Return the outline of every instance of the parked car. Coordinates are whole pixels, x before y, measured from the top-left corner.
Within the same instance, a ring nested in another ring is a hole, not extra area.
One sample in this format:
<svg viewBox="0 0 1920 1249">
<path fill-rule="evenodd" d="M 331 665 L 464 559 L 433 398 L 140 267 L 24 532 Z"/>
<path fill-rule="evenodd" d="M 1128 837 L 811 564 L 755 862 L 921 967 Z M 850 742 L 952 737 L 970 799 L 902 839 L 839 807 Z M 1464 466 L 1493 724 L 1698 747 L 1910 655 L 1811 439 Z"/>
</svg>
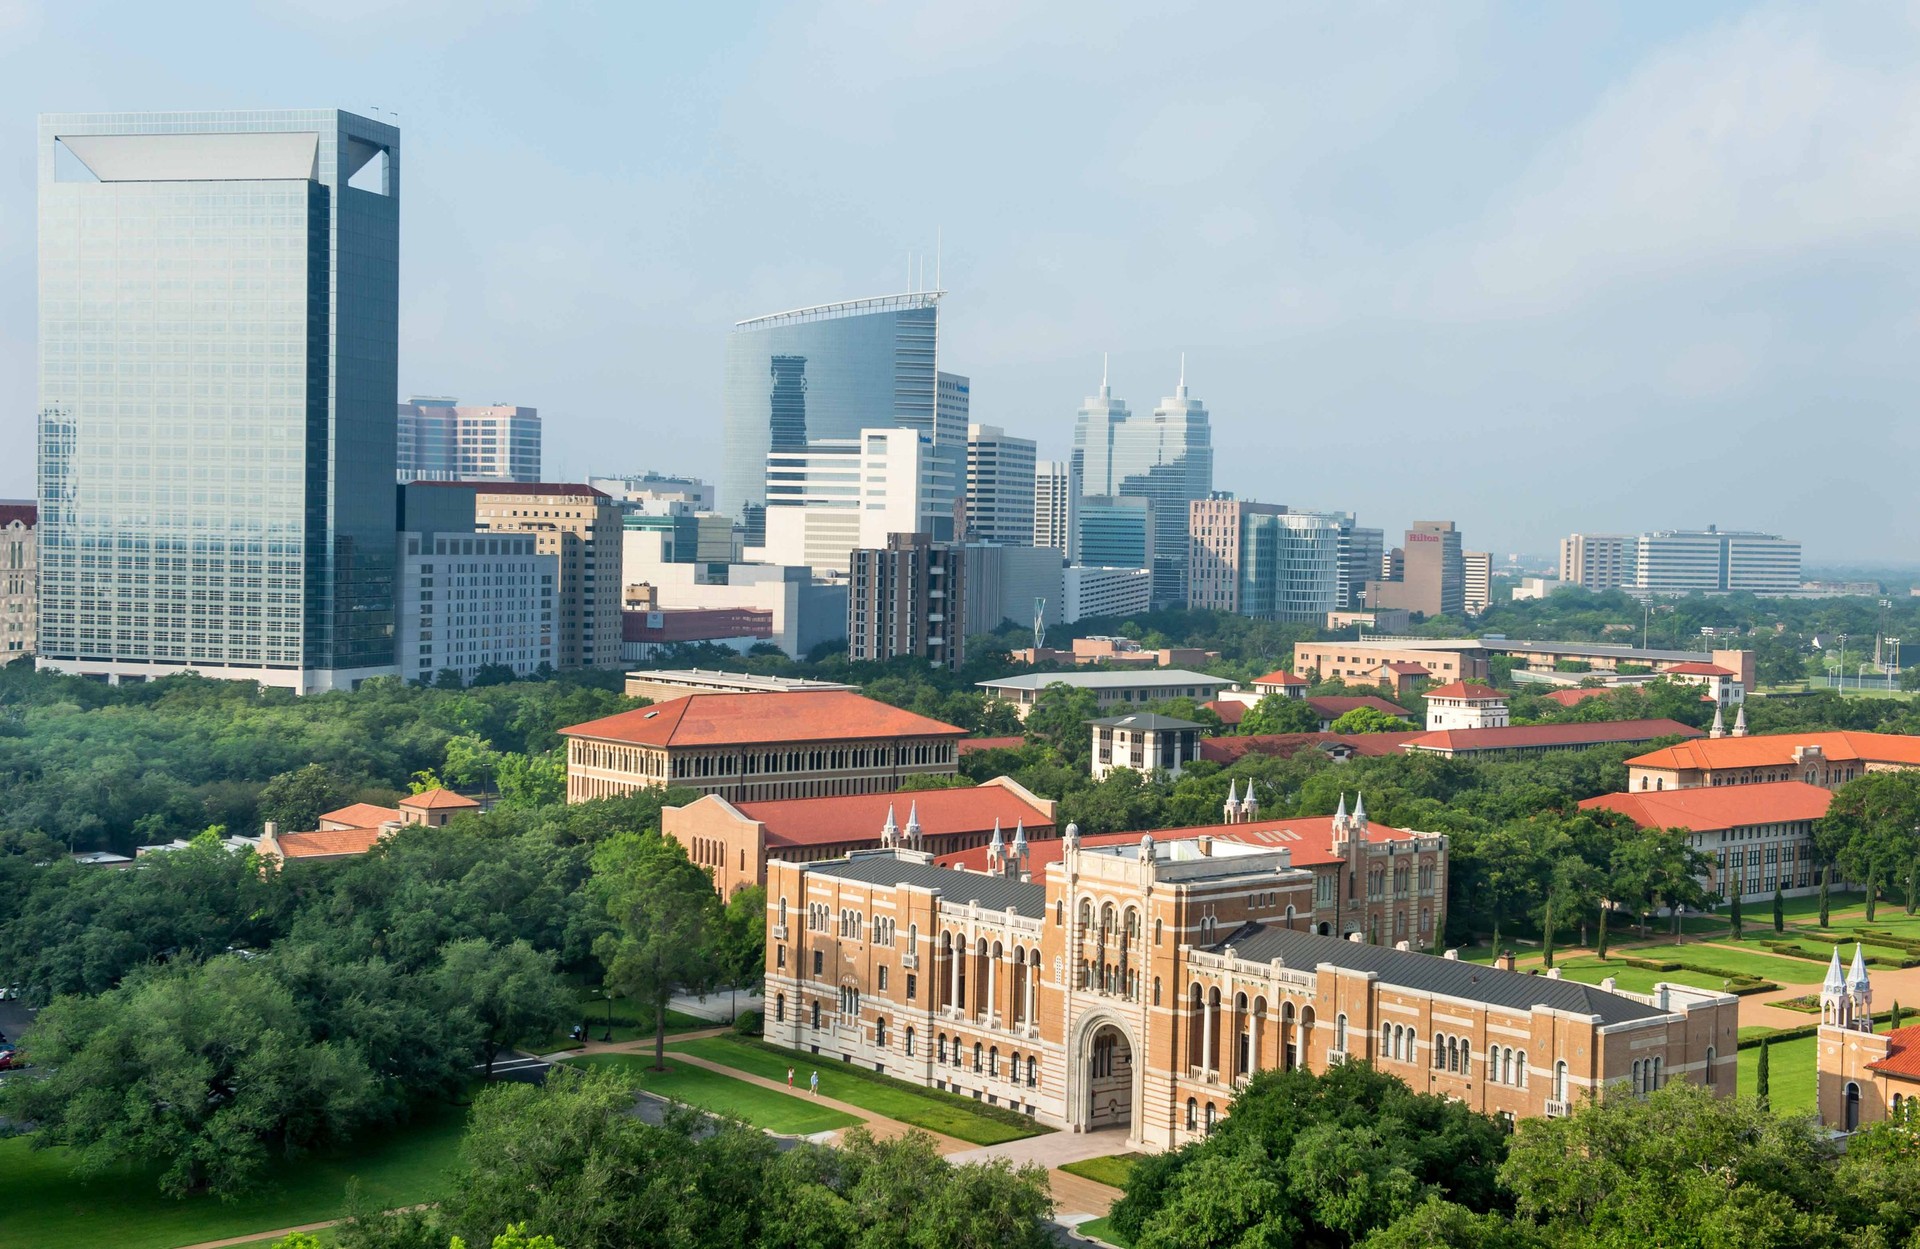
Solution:
<svg viewBox="0 0 1920 1249">
<path fill-rule="evenodd" d="M 18 1057 L 16 1051 L 10 1049 L 0 1050 L 0 1071 L 23 1069 L 31 1065 L 24 1060 Z"/>
<path fill-rule="evenodd" d="M 0 1000 L 14 1000 L 20 998 L 23 993 L 23 986 L 17 983 L 0 987 Z"/>
</svg>

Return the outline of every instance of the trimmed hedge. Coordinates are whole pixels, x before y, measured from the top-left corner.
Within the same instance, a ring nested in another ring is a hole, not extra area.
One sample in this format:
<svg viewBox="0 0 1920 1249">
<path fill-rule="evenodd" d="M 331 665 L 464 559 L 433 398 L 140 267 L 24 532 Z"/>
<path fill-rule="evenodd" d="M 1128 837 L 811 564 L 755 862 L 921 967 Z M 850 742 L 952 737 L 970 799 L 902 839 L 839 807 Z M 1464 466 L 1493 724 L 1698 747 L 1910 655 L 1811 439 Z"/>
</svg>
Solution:
<svg viewBox="0 0 1920 1249">
<path fill-rule="evenodd" d="M 1620 963 L 1639 969 L 1663 973 L 1679 971 L 1687 971 L 1702 975 L 1719 977 L 1727 982 L 1726 991 L 1737 996 L 1771 991 L 1780 987 L 1772 982 L 1744 975 L 1729 975 L 1720 969 L 1678 960 L 1661 960 L 1634 958 L 1621 958 Z"/>
<path fill-rule="evenodd" d="M 1742 1039 L 1737 1042 L 1737 1049 L 1757 1048 L 1763 1040 L 1769 1043 L 1789 1041 L 1807 1038 L 1817 1035 L 1820 1025 L 1817 1023 L 1778 1030 L 1764 1037 L 1754 1037 Z"/>
</svg>

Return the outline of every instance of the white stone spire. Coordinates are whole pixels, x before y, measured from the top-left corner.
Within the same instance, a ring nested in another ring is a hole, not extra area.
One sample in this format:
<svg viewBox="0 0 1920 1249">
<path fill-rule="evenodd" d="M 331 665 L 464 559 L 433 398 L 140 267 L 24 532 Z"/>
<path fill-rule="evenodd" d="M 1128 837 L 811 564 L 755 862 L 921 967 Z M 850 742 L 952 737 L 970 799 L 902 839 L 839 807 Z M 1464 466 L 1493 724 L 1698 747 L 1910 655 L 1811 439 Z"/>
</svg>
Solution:
<svg viewBox="0 0 1920 1249">
<path fill-rule="evenodd" d="M 1230 824 L 1236 822 L 1239 814 L 1239 806 L 1237 794 L 1237 780 L 1230 782 L 1229 793 L 1225 799 L 1224 810 L 1224 822 Z"/>
<path fill-rule="evenodd" d="M 917 799 L 910 804 L 910 810 L 908 820 L 904 830 L 905 839 L 910 848 L 917 850 L 922 848 L 921 842 L 922 838 L 921 828 L 917 816 Z"/>
<path fill-rule="evenodd" d="M 1823 993 L 1845 994 L 1847 987 L 1846 979 L 1841 964 L 1839 947 L 1835 946 L 1833 950 L 1828 971 L 1822 986 Z"/>
<path fill-rule="evenodd" d="M 1724 738 L 1727 733 L 1722 710 L 1717 704 L 1709 734 L 1710 738 L 1715 739 Z"/>
<path fill-rule="evenodd" d="M 1856 993 L 1864 992 L 1870 996 L 1871 991 L 1870 982 L 1861 944 L 1857 942 L 1855 952 L 1847 978 L 1847 987 Z"/>
<path fill-rule="evenodd" d="M 1353 823 L 1360 831 L 1364 832 L 1368 825 L 1368 818 L 1365 810 L 1363 795 L 1357 791 L 1356 800 L 1353 816 Z"/>
<path fill-rule="evenodd" d="M 1005 849 L 1000 819 L 996 816 L 991 838 L 988 848 L 987 857 L 990 869 L 998 870 L 1004 861 Z"/>
<path fill-rule="evenodd" d="M 1240 807 L 1242 821 L 1251 821 L 1257 816 L 1259 804 L 1254 792 L 1255 786 L 1254 781 L 1250 778 L 1244 795 L 1241 800 Z"/>
<path fill-rule="evenodd" d="M 1743 703 L 1737 710 L 1735 723 L 1732 730 L 1732 737 L 1745 737 L 1748 732 Z"/>
<path fill-rule="evenodd" d="M 899 831 L 896 823 L 894 806 L 890 802 L 886 819 L 880 834 L 880 843 L 883 848 L 891 848 L 899 845 Z"/>
</svg>

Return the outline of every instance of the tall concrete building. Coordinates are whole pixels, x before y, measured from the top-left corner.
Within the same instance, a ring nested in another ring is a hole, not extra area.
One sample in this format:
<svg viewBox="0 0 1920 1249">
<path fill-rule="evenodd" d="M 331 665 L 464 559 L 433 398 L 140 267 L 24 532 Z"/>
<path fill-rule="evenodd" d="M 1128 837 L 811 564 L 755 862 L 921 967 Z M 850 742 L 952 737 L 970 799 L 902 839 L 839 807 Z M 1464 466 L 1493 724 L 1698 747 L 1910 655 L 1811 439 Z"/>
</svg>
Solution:
<svg viewBox="0 0 1920 1249">
<path fill-rule="evenodd" d="M 37 507 L 33 502 L 0 500 L 0 667 L 34 654 L 38 604 L 38 586 L 36 545 Z"/>
<path fill-rule="evenodd" d="M 1774 535 L 1745 531 L 1721 531 L 1712 526 L 1704 530 L 1667 530 L 1640 534 L 1636 544 L 1637 575 L 1629 590 L 1643 594 L 1674 594 L 1746 591 L 1758 594 L 1784 594 L 1801 589 L 1801 543 Z"/>
<path fill-rule="evenodd" d="M 958 670 L 964 660 L 965 622 L 965 561 L 959 545 L 934 541 L 923 533 L 891 534 L 884 547 L 853 552 L 848 609 L 849 656 L 856 661 L 881 661 L 908 655 L 926 658 L 930 663 Z"/>
<path fill-rule="evenodd" d="M 485 667 L 505 667 L 523 678 L 557 662 L 555 623 L 559 556 L 538 553 L 539 538 L 533 532 L 481 532 L 478 528 L 474 492 L 451 489 L 402 489 L 397 644 L 399 674 L 408 681 L 431 682 L 449 670 L 468 683 Z"/>
<path fill-rule="evenodd" d="M 39 130 L 39 464 L 41 601 L 37 663 L 120 681 L 189 670 L 305 691 L 339 688 L 394 670 L 395 492 L 400 135 L 396 127 L 338 110 L 43 115 Z"/>
<path fill-rule="evenodd" d="M 1036 445 L 1033 440 L 1007 435 L 1002 427 L 969 423 L 967 448 L 966 511 L 968 540 L 1010 546 L 1034 545 L 1036 489 Z"/>
<path fill-rule="evenodd" d="M 1155 565 L 1156 535 L 1152 501 L 1142 496 L 1082 496 L 1077 503 L 1076 536 L 1071 562 L 1090 566 L 1152 569 Z"/>
<path fill-rule="evenodd" d="M 769 562 L 841 573 L 848 572 L 851 550 L 883 546 L 891 533 L 932 532 L 942 524 L 951 526 L 954 496 L 941 483 L 937 454 L 930 435 L 911 428 L 877 428 L 858 431 L 854 438 L 813 440 L 798 448 L 767 453 L 763 558 Z"/>
<path fill-rule="evenodd" d="M 1366 582 L 1382 578 L 1382 562 L 1385 549 L 1384 531 L 1378 528 L 1358 527 L 1353 513 L 1329 513 L 1338 526 L 1338 557 L 1339 567 L 1336 595 L 1337 611 L 1358 610 L 1362 607 Z"/>
<path fill-rule="evenodd" d="M 937 461 L 936 486 L 946 494 L 936 537 L 951 537 L 953 506 L 964 486 L 967 409 L 967 379 L 939 371 L 938 308 L 943 291 L 927 291 L 822 305 L 738 322 L 727 340 L 723 400 L 723 467 L 720 506 L 743 521 L 748 546 L 761 546 L 765 537 L 765 468 L 769 451 L 795 451 L 812 442 L 855 438 L 862 429 L 904 427 L 927 434 Z"/>
<path fill-rule="evenodd" d="M 535 555 L 556 557 L 552 662 L 556 668 L 607 667 L 622 663 L 622 524 L 619 509 L 605 493 L 583 484 L 482 482 L 476 483 L 419 482 L 403 488 L 410 497 L 419 491 L 456 490 L 472 498 L 474 533 L 530 533 L 536 535 Z M 411 514 L 420 506 L 408 501 L 405 509 Z"/>
<path fill-rule="evenodd" d="M 1463 576 L 1463 610 L 1469 615 L 1477 615 L 1487 611 L 1491 602 L 1491 552 L 1463 552 L 1462 560 Z"/>
<path fill-rule="evenodd" d="M 1048 461 L 1037 464 L 1035 477 L 1033 546 L 1054 548 L 1066 556 L 1074 550 L 1073 539 L 1078 498 L 1077 482 L 1067 461 Z"/>
<path fill-rule="evenodd" d="M 1190 504 L 1189 606 L 1279 621 L 1322 622 L 1338 603 L 1340 522 L 1337 517 L 1235 499 L 1230 493 L 1218 492 Z"/>
<path fill-rule="evenodd" d="M 1416 522 L 1406 532 L 1404 545 L 1386 556 L 1398 577 L 1368 583 L 1366 607 L 1405 610 L 1431 617 L 1442 615 L 1462 615 L 1465 609 L 1465 569 L 1460 535 L 1452 521 Z"/>
<path fill-rule="evenodd" d="M 1151 555 L 1156 606 L 1186 602 L 1189 509 L 1192 501 L 1205 498 L 1211 490 L 1213 462 L 1208 412 L 1200 401 L 1191 397 L 1184 379 L 1184 363 L 1175 395 L 1164 398 L 1150 416 L 1135 417 L 1112 398 L 1104 377 L 1100 395 L 1083 404 L 1076 428 L 1075 453 L 1081 457 L 1082 523 L 1089 512 L 1085 500 L 1097 497 L 1136 497 L 1147 501 L 1153 538 Z"/>
<path fill-rule="evenodd" d="M 1614 590 L 1633 583 L 1637 576 L 1637 540 L 1632 535 L 1575 533 L 1561 540 L 1559 580 L 1595 592 Z"/>
<path fill-rule="evenodd" d="M 461 405 L 456 398 L 415 396 L 397 406 L 397 477 L 402 483 L 417 480 L 498 480 L 535 483 L 541 480 L 542 428 L 537 409 L 510 405 Z"/>
</svg>

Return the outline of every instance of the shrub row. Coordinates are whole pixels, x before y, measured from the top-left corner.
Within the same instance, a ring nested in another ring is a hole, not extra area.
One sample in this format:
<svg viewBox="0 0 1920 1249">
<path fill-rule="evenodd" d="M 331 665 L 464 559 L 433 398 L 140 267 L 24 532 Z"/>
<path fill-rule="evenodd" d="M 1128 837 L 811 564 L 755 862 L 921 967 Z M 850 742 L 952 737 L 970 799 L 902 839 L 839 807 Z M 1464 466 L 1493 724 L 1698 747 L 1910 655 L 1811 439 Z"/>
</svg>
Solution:
<svg viewBox="0 0 1920 1249">
<path fill-rule="evenodd" d="M 1735 995 L 1741 995 L 1771 991 L 1779 987 L 1775 983 L 1755 977 L 1742 974 L 1729 975 L 1721 969 L 1681 960 L 1661 960 L 1634 958 L 1625 958 L 1620 960 L 1625 965 L 1640 969 L 1663 973 L 1683 970 L 1703 975 L 1720 977 L 1727 982 L 1727 991 Z"/>
<path fill-rule="evenodd" d="M 1789 1041 L 1815 1036 L 1821 1026 L 1817 1023 L 1777 1030 L 1765 1037 L 1755 1037 L 1742 1039 L 1737 1042 L 1737 1049 L 1755 1048 L 1764 1040 L 1771 1043 Z"/>
</svg>

